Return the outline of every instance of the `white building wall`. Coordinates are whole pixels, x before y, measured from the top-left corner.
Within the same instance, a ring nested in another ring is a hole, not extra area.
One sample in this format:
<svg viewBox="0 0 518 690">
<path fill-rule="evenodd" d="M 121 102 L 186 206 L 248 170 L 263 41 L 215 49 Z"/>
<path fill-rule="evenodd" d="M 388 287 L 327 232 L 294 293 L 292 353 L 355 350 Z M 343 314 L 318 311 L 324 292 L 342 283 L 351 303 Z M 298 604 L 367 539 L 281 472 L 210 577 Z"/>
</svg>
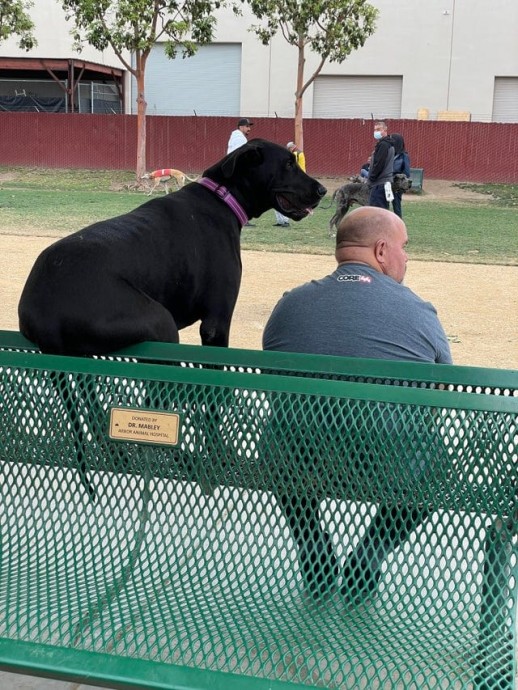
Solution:
<svg viewBox="0 0 518 690">
<path fill-rule="evenodd" d="M 514 0 L 494 0 L 487 2 L 480 0 L 458 0 L 451 3 L 455 8 L 455 14 L 452 18 L 453 30 L 451 56 L 452 64 L 449 97 L 450 109 L 466 109 L 471 111 L 474 120 L 485 121 L 491 119 L 495 76 L 518 76 L 518 43 L 516 39 L 518 28 L 518 3 Z"/>
<path fill-rule="evenodd" d="M 236 114 L 259 116 L 266 116 L 271 114 L 269 108 L 272 73 L 272 46 L 263 46 L 255 36 L 248 31 L 248 27 L 253 23 L 254 18 L 247 6 L 243 6 L 243 15 L 237 18 L 230 9 L 216 11 L 217 26 L 215 38 L 215 42 L 238 42 L 242 44 L 241 87 L 241 112 Z"/>
<path fill-rule="evenodd" d="M 341 64 L 326 63 L 322 75 L 398 76 L 402 78 L 401 118 L 415 118 L 419 109 L 427 108 L 434 119 L 439 111 L 465 111 L 470 113 L 473 120 L 491 121 L 495 76 L 518 77 L 518 0 L 377 0 L 371 1 L 380 11 L 377 29 L 362 48 Z M 243 15 L 237 18 L 230 9 L 219 10 L 216 16 L 218 21 L 215 42 L 242 43 L 242 55 L 240 110 L 239 115 L 255 117 L 268 116 L 292 117 L 294 112 L 294 93 L 296 81 L 297 51 L 277 35 L 268 46 L 263 46 L 248 28 L 255 20 L 247 7 L 243 5 Z M 80 55 L 74 54 L 70 35 L 71 23 L 65 21 L 59 0 L 36 0 L 32 13 L 37 29 L 38 47 L 29 53 L 20 50 L 13 38 L 0 44 L 0 55 L 16 57 L 78 58 L 122 68 L 122 64 L 110 49 L 101 53 L 87 46 Z M 311 117 L 313 113 L 313 88 L 309 87 L 304 98 L 304 116 Z M 319 58 L 309 52 L 306 56 L 306 77 L 314 71 Z"/>
<path fill-rule="evenodd" d="M 443 0 L 372 0 L 380 12 L 376 31 L 366 42 L 363 48 L 353 53 L 341 64 L 327 62 L 322 71 L 323 75 L 398 75 L 403 77 L 401 117 L 415 118 L 419 109 L 427 108 L 433 118 L 440 111 L 468 111 L 475 120 L 490 121 L 492 111 L 494 80 L 496 76 L 518 76 L 518 43 L 515 38 L 518 27 L 518 2 L 514 0 Z M 231 35 L 242 38 L 243 47 L 242 111 L 254 116 L 265 115 L 293 116 L 297 51 L 278 36 L 268 48 L 260 47 L 254 35 L 246 31 L 252 17 L 247 13 L 239 21 L 226 11 L 218 13 L 217 41 Z M 312 116 L 313 90 L 310 86 L 304 97 L 304 114 Z M 305 76 L 314 72 L 319 59 L 310 53 L 306 57 Z"/>
</svg>

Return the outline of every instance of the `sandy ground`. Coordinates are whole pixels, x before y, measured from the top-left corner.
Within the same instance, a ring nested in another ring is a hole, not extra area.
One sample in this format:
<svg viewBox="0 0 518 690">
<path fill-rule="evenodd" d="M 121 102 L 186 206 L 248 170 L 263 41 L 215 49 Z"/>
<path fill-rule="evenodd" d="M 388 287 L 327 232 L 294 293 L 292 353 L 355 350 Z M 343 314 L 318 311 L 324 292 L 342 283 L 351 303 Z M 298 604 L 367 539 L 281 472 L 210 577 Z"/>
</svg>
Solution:
<svg viewBox="0 0 518 690">
<path fill-rule="evenodd" d="M 518 266 L 494 266 L 417 261 L 409 263 L 405 283 L 421 296 L 434 304 L 450 341 L 454 362 L 459 364 L 514 369 L 518 369 Z M 243 281 L 231 329 L 231 347 L 260 349 L 262 332 L 269 314 L 284 291 L 315 277 L 320 277 L 332 271 L 335 265 L 333 257 L 246 251 L 243 255 Z M 0 313 L 0 329 L 17 330 L 17 303 L 27 275 L 36 257 L 54 239 L 39 237 L 0 235 L 0 295 L 2 306 Z M 198 325 L 181 333 L 182 342 L 199 343 Z"/>
<path fill-rule="evenodd" d="M 450 340 L 454 361 L 459 364 L 518 369 L 518 266 L 490 266 L 446 263 L 415 262 L 409 264 L 406 283 L 420 295 L 434 303 Z M 243 282 L 234 317 L 231 335 L 231 346 L 243 348 L 260 348 L 262 331 L 271 310 L 284 291 L 314 277 L 321 276 L 335 269 L 333 257 L 278 254 L 263 252 L 243 252 Z M 38 253 L 51 242 L 52 238 L 5 236 L 0 236 L 0 295 L 3 308 L 0 312 L 0 329 L 17 329 L 16 309 L 19 296 L 29 270 Z M 0 672 L 0 690 L 95 690 L 90 686 L 62 682 Z M 197 326 L 182 332 L 182 342 L 199 343 Z"/>
</svg>

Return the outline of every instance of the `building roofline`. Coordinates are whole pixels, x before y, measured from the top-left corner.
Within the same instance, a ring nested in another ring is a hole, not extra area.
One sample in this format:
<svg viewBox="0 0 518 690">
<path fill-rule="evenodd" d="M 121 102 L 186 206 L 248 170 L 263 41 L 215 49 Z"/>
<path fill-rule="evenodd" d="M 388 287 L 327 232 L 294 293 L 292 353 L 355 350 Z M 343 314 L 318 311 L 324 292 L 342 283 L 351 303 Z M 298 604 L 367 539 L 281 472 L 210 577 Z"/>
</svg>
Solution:
<svg viewBox="0 0 518 690">
<path fill-rule="evenodd" d="M 103 64 L 74 58 L 47 58 L 41 57 L 37 58 L 29 57 L 0 57 L 0 69 L 19 70 L 33 70 L 38 71 L 42 70 L 63 71 L 67 71 L 70 69 L 81 69 L 117 77 L 122 77 L 126 70 Z"/>
</svg>

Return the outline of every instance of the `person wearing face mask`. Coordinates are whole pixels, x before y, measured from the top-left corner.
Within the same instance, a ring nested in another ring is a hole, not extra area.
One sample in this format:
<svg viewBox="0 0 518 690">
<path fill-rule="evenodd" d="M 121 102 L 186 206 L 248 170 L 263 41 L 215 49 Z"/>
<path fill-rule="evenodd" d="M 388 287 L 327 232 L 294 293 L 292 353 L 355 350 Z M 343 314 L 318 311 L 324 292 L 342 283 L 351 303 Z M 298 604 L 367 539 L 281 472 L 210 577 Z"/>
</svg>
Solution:
<svg viewBox="0 0 518 690">
<path fill-rule="evenodd" d="M 379 207 L 389 210 L 389 202 L 393 200 L 393 196 L 391 184 L 393 180 L 394 146 L 392 139 L 388 134 L 387 126 L 384 121 L 376 121 L 374 127 L 374 137 L 377 142 L 371 158 L 371 162 L 367 179 L 370 190 L 369 199 L 369 206 Z"/>
</svg>

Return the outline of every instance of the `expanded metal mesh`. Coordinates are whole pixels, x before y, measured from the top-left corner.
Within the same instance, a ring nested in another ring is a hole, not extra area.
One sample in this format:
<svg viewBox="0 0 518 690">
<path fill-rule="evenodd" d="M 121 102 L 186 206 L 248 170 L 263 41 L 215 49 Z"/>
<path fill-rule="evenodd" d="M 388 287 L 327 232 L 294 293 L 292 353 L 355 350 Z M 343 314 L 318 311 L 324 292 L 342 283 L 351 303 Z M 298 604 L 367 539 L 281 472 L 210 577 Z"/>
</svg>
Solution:
<svg viewBox="0 0 518 690">
<path fill-rule="evenodd" d="M 251 676 L 330 688 L 513 688 L 516 638 L 518 501 L 517 497 L 518 399 L 367 384 L 105 361 L 87 361 L 6 353 L 0 368 L 0 638 L 103 653 L 236 674 Z M 178 446 L 121 440 L 109 436 L 112 408 L 179 413 Z"/>
</svg>

